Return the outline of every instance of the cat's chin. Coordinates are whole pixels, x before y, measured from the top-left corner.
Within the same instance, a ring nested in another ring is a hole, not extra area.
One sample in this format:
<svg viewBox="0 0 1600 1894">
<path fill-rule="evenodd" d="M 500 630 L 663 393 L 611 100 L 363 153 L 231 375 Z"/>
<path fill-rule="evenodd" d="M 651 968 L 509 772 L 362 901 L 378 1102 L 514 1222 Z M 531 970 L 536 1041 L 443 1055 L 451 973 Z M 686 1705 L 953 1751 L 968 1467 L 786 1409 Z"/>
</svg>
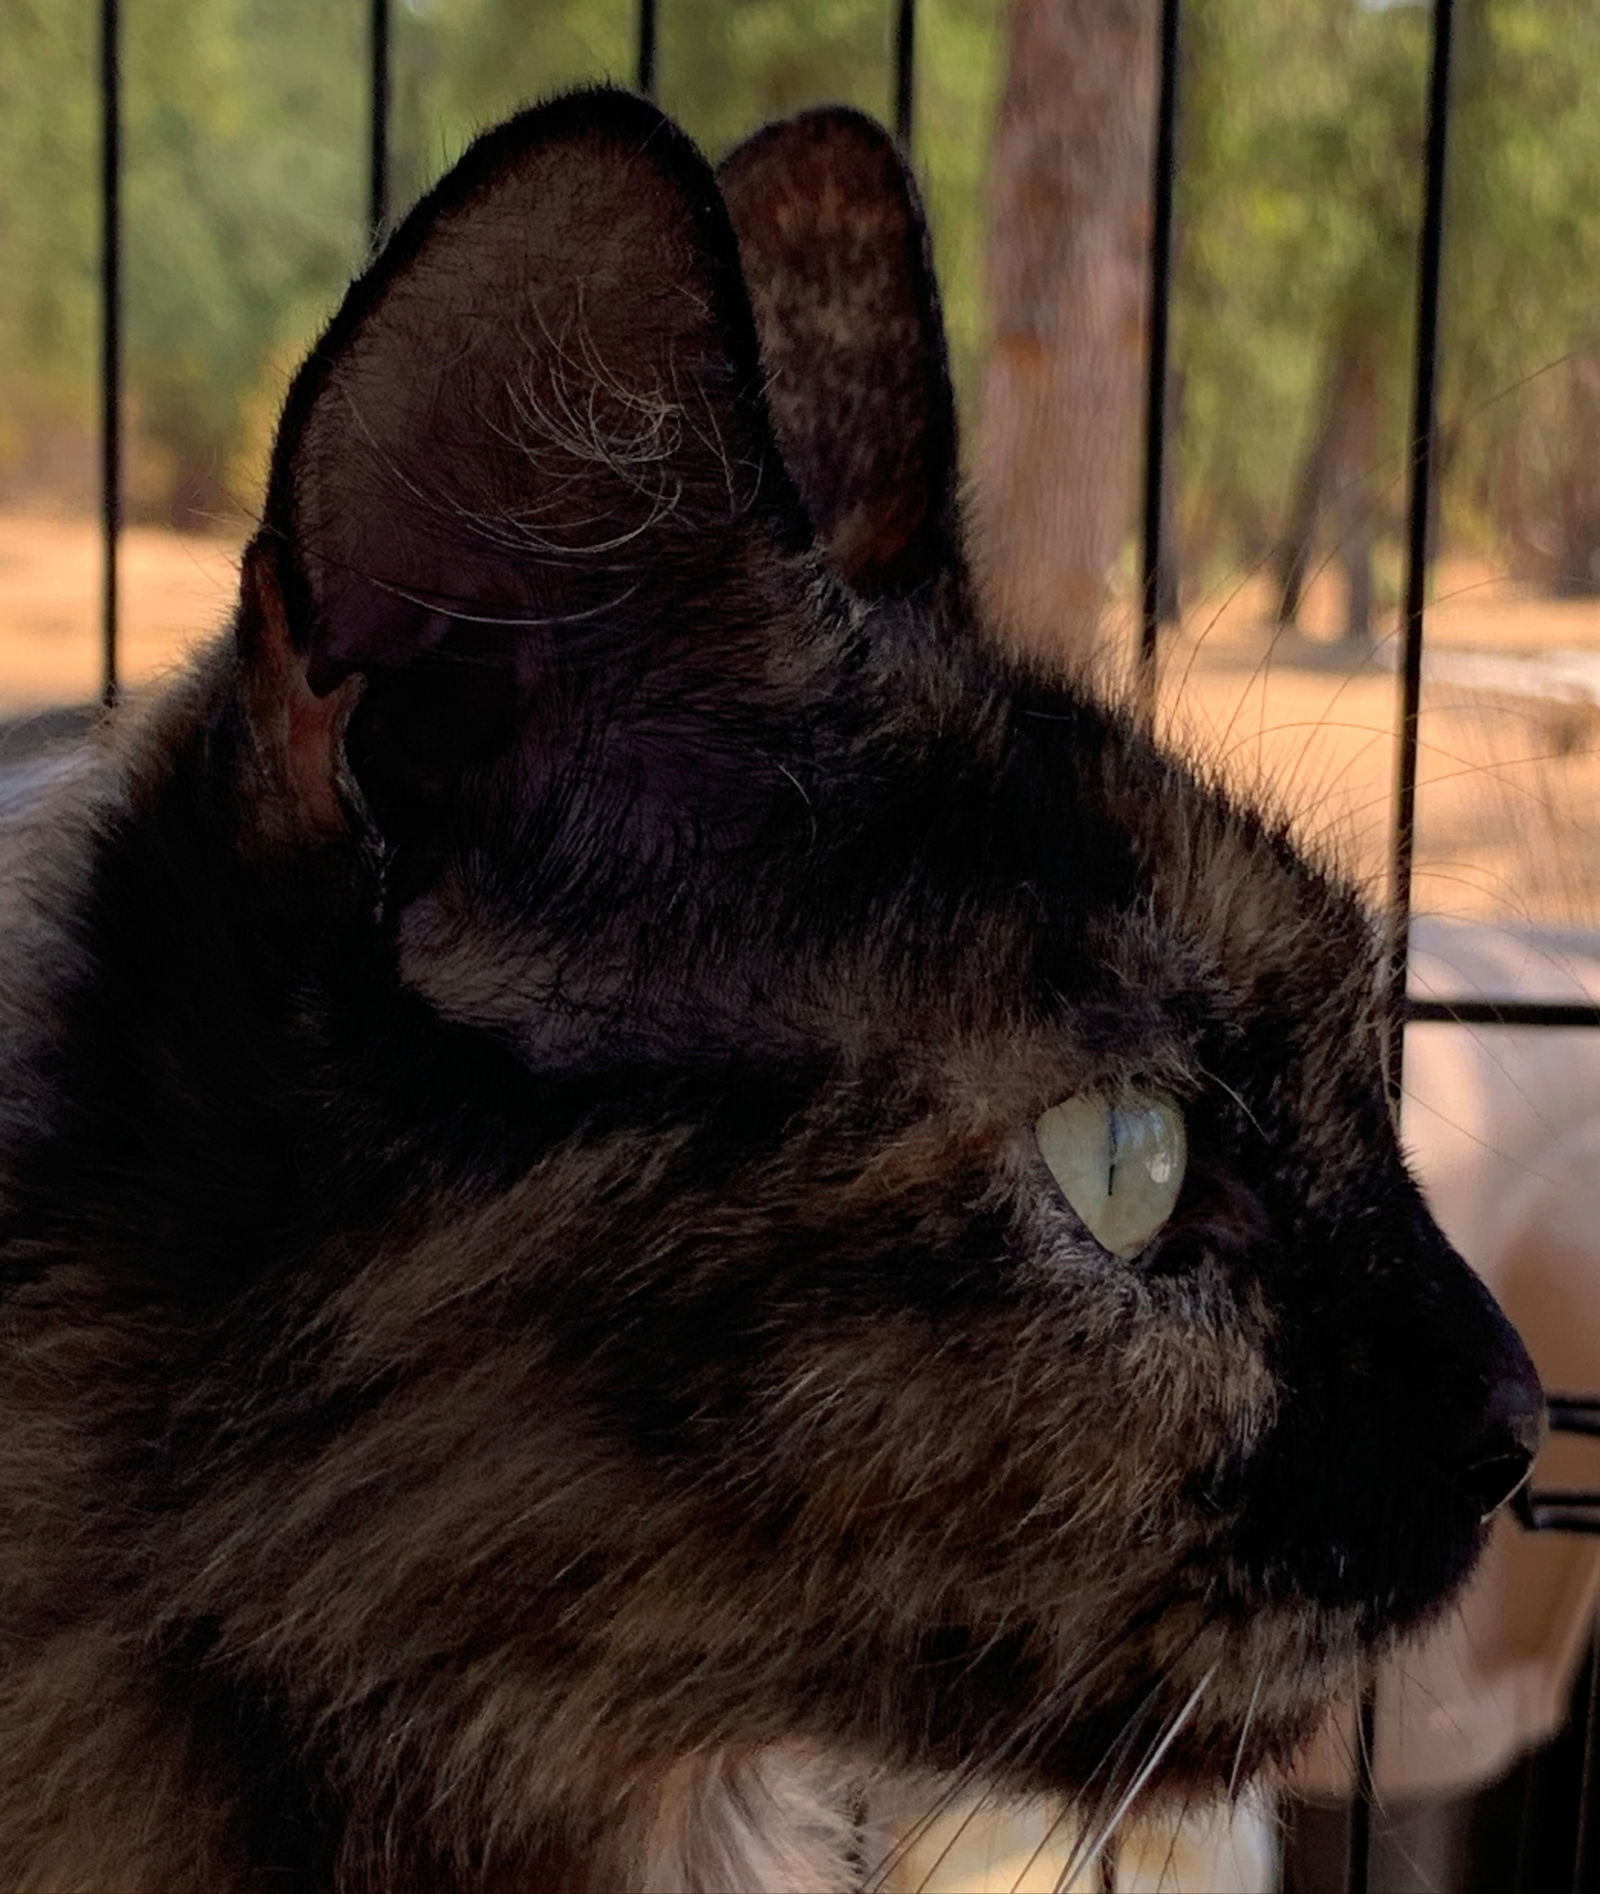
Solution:
<svg viewBox="0 0 1600 1894">
<path fill-rule="evenodd" d="M 1360 1681 L 1379 1652 L 1353 1612 L 1267 1608 L 1245 1623 L 1179 1614 L 1137 1651 L 1121 1649 L 1104 1673 L 1115 1682 L 1102 1696 L 1085 1695 L 1080 1670 L 1052 1679 L 1019 1665 L 1010 1679 L 987 1677 L 989 1701 L 960 1706 L 977 1717 L 966 1723 L 963 1741 L 927 1758 L 941 1774 L 979 1775 L 995 1794 L 1061 1797 L 1089 1808 L 1128 1797 L 1140 1803 L 1169 1794 L 1202 1800 L 1233 1796 L 1257 1778 L 1286 1773 L 1340 1703 L 1353 1706 Z M 986 1736 L 972 1740 L 980 1721 Z"/>
</svg>

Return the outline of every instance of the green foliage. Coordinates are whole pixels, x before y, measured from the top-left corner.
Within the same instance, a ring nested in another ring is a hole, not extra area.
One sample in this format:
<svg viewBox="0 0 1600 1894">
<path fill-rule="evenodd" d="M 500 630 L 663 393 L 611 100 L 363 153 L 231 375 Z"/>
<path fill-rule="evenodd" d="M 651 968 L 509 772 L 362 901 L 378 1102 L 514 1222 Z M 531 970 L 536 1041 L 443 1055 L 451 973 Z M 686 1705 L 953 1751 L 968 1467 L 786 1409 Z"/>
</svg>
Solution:
<svg viewBox="0 0 1600 1894">
<path fill-rule="evenodd" d="M 761 124 L 820 102 L 849 103 L 887 120 L 893 112 L 893 7 L 884 0 L 662 0 L 658 78 L 661 101 L 713 155 L 719 155 Z M 587 78 L 633 79 L 635 0 L 574 0 L 532 8 L 522 19 L 501 0 L 411 0 L 396 36 L 398 195 L 402 202 L 424 188 L 478 130 L 526 100 Z M 971 386 L 982 341 L 980 202 L 989 128 L 1001 77 L 1005 0 L 923 0 L 917 54 L 917 148 L 934 224 L 959 380 Z"/>
<path fill-rule="evenodd" d="M 1382 519 L 1397 511 L 1405 468 L 1430 19 L 1424 5 L 1370 9 L 1350 0 L 1215 0 L 1191 10 L 1185 100 L 1177 350 L 1184 386 L 1183 513 L 1189 547 L 1226 572 L 1259 558 L 1282 530 L 1286 495 L 1316 425 L 1327 363 L 1341 336 L 1360 335 L 1377 367 L 1377 422 L 1366 497 Z M 1527 385 L 1595 331 L 1592 289 L 1600 264 L 1600 118 L 1600 18 L 1590 0 L 1466 0 L 1459 10 L 1448 198 L 1442 405 L 1447 460 L 1446 527 L 1458 540 L 1492 536 L 1494 469 L 1506 439 L 1529 413 Z M 1541 419 L 1546 435 L 1563 421 L 1545 400 Z"/>
<path fill-rule="evenodd" d="M 94 408 L 91 356 L 97 331 L 92 286 L 98 238 L 91 176 L 93 119 L 93 16 L 88 8 L 67 9 L 49 0 L 0 0 L 0 210 L 0 476 L 71 485 L 86 473 L 83 453 L 73 450 L 88 438 Z"/>
<path fill-rule="evenodd" d="M 367 124 L 365 8 L 349 0 L 124 0 L 125 302 L 130 510 L 191 524 L 255 502 L 273 415 L 287 376 L 364 252 Z M 8 184 L 0 208 L 0 494 L 91 500 L 98 326 L 98 75 L 93 10 L 48 0 L 0 0 L 0 161 Z M 524 9 L 496 0 L 396 0 L 393 29 L 393 199 L 402 208 L 451 162 L 475 132 L 528 100 L 592 78 L 633 78 L 634 0 L 548 0 Z M 716 153 L 768 118 L 823 100 L 847 100 L 886 117 L 893 101 L 889 6 L 868 0 L 664 0 L 659 73 L 664 102 Z M 927 0 L 919 62 L 921 119 L 959 361 L 969 380 L 981 335 L 977 209 L 986 129 L 998 80 L 1001 0 Z"/>
<path fill-rule="evenodd" d="M 634 8 L 631 0 L 543 0 L 537 5 L 514 7 L 501 0 L 394 0 L 392 186 L 396 209 L 402 210 L 453 162 L 473 136 L 533 100 L 579 83 L 602 78 L 630 84 L 634 75 Z"/>
<path fill-rule="evenodd" d="M 1356 0 L 1203 0 L 1187 10 L 1176 346 L 1181 379 L 1180 514 L 1189 559 L 1233 571 L 1276 539 L 1338 338 L 1358 334 L 1376 368 L 1375 504 L 1386 507 L 1402 473 L 1429 11 L 1423 5 L 1363 6 Z M 129 498 L 136 511 L 187 520 L 254 503 L 273 414 L 287 374 L 365 250 L 366 7 L 350 0 L 124 0 Z M 1450 219 L 1446 410 L 1452 419 L 1447 529 L 1482 539 L 1506 527 L 1509 465 L 1521 513 L 1547 506 L 1576 447 L 1561 377 L 1538 371 L 1600 336 L 1591 287 L 1600 277 L 1600 19 L 1592 0 L 1462 0 Z M 91 10 L 51 0 L 0 0 L 0 494 L 90 498 L 97 324 L 97 79 Z M 394 0 L 394 201 L 402 207 L 484 126 L 525 100 L 593 76 L 632 78 L 634 0 Z M 893 88 L 890 0 L 661 0 L 662 101 L 715 153 L 767 118 L 832 98 L 888 115 Z M 1006 0 L 921 0 L 916 153 L 933 217 L 960 388 L 970 404 L 983 345 L 983 176 L 1004 55 Z"/>
</svg>

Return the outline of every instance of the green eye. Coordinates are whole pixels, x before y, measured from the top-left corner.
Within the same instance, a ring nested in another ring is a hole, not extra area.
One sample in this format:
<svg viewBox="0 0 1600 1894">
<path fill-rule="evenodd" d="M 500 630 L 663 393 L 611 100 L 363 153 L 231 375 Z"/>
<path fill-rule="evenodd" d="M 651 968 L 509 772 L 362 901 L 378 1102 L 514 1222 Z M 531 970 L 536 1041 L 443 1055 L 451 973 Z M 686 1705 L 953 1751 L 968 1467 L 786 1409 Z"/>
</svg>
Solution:
<svg viewBox="0 0 1600 1894">
<path fill-rule="evenodd" d="M 1131 1256 L 1144 1247 L 1166 1223 L 1176 1203 L 1186 1168 L 1186 1139 L 1182 1113 L 1174 1101 L 1162 1094 L 1145 1093 L 1113 1101 L 1091 1095 L 1074 1096 L 1046 1110 L 1035 1123 L 1035 1134 L 1040 1155 L 1071 1208 L 1102 1247 L 1114 1255 Z"/>
</svg>

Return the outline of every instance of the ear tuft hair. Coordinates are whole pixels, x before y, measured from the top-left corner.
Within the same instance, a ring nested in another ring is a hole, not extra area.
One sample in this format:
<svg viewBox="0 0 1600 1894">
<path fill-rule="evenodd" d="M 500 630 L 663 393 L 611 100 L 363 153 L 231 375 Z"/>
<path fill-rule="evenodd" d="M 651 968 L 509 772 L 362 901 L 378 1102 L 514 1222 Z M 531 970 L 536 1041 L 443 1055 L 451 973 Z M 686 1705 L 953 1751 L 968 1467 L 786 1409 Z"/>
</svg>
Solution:
<svg viewBox="0 0 1600 1894">
<path fill-rule="evenodd" d="M 459 642 L 475 656 L 562 637 L 565 628 L 623 621 L 636 642 L 692 615 L 708 591 L 718 592 L 725 623 L 755 562 L 808 540 L 810 530 L 771 433 L 753 319 L 731 226 L 713 173 L 687 137 L 645 100 L 606 89 L 575 93 L 524 113 L 481 138 L 410 215 L 348 297 L 291 389 L 268 486 L 267 528 L 286 547 L 286 602 L 319 691 L 351 673 L 398 667 Z"/>
</svg>

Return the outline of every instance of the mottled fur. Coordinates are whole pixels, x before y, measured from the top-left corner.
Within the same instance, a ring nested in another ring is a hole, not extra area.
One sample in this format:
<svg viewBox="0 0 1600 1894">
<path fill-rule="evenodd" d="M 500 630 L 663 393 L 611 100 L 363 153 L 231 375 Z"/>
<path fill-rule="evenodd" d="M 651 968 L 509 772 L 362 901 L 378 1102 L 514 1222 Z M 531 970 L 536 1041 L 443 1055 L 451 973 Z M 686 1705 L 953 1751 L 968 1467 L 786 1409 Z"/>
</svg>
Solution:
<svg viewBox="0 0 1600 1894">
<path fill-rule="evenodd" d="M 1115 1798 L 1162 1739 L 1165 1781 L 1216 1788 L 1293 1747 L 1355 1665 L 1434 1612 L 1471 1567 L 1485 1512 L 1523 1464 L 1538 1396 L 1517 1341 L 1426 1216 L 1396 1148 L 1378 1066 L 1384 1018 L 1369 921 L 1349 894 L 1084 691 L 1031 675 L 984 648 L 961 569 L 932 279 L 908 265 L 830 320 L 831 268 L 763 277 L 762 206 L 787 204 L 786 256 L 832 241 L 837 203 L 808 239 L 801 191 L 735 188 L 745 265 L 710 171 L 643 103 L 600 92 L 542 107 L 479 141 L 357 286 L 292 391 L 233 634 L 146 716 L 100 735 L 9 842 L 0 1379 L 0 1885 L 21 1891 L 844 1887 L 871 1865 L 859 1809 L 894 1779 Z M 1185 1104 L 1191 1168 L 1173 1220 L 1132 1262 L 1100 1250 L 1044 1171 L 1030 1125 L 1070 1093 L 1158 1085 Z M 879 134 L 836 114 L 768 137 L 758 163 L 857 181 L 905 259 L 926 257 L 914 195 Z M 848 543 L 830 538 L 826 391 L 875 296 L 921 364 L 852 437 Z M 743 270 L 791 320 L 771 410 Z"/>
</svg>

